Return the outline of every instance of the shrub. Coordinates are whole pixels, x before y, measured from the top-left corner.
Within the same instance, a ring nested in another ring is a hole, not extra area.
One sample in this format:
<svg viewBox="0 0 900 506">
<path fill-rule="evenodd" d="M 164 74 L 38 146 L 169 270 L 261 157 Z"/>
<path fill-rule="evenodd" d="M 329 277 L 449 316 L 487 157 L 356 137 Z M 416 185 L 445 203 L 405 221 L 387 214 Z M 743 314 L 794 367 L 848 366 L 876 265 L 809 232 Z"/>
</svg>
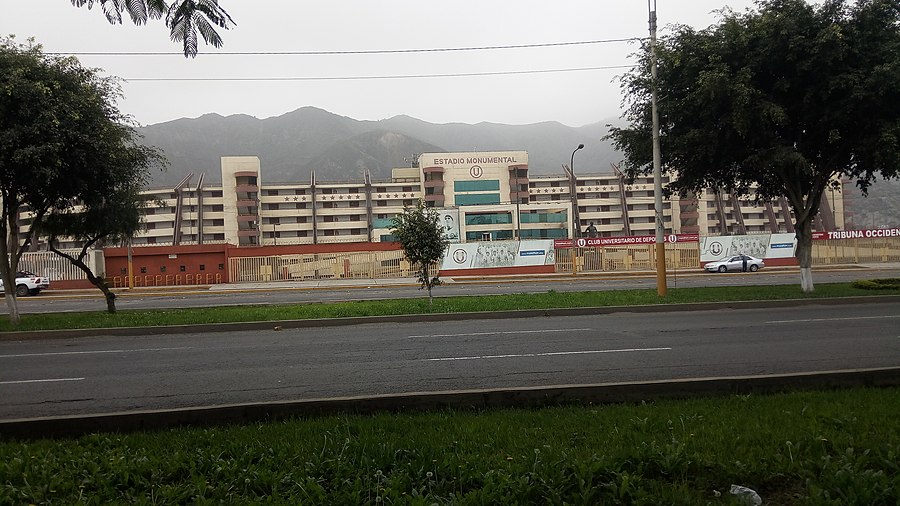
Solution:
<svg viewBox="0 0 900 506">
<path fill-rule="evenodd" d="M 857 280 L 851 283 L 852 288 L 868 290 L 900 290 L 900 278 L 885 278 L 883 279 Z"/>
</svg>

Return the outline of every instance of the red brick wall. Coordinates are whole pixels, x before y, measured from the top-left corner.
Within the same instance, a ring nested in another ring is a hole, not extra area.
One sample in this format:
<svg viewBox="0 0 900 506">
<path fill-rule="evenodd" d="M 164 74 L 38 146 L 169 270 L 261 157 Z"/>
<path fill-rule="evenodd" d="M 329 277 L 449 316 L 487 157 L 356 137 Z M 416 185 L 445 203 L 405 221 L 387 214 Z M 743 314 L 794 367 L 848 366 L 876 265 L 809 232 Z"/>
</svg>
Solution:
<svg viewBox="0 0 900 506">
<path fill-rule="evenodd" d="M 132 248 L 132 263 L 136 286 L 157 286 L 228 283 L 226 253 L 228 245 L 222 244 L 200 245 L 137 247 Z M 106 248 L 104 251 L 107 275 L 113 286 L 127 286 L 127 248 Z"/>
</svg>

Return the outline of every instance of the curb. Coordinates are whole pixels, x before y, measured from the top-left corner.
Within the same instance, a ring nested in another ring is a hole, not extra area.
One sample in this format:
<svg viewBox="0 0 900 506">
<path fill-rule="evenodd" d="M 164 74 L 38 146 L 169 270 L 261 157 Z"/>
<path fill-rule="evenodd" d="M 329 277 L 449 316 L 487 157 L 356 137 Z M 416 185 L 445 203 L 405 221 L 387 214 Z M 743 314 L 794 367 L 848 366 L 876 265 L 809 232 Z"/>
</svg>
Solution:
<svg viewBox="0 0 900 506">
<path fill-rule="evenodd" d="M 288 418 L 347 414 L 368 414 L 378 412 L 419 411 L 458 409 L 535 408 L 567 404 L 608 404 L 729 395 L 764 394 L 823 389 L 870 387 L 895 387 L 900 385 L 900 367 L 888 368 L 832 371 L 776 375 L 697 378 L 663 381 L 551 386 L 503 389 L 405 393 L 401 394 L 210 406 L 169 410 L 122 412 L 79 416 L 53 417 L 0 421 L 0 439 L 31 439 L 73 437 L 102 432 L 122 433 L 146 430 L 157 430 L 186 426 L 207 426 L 283 420 Z"/>
<path fill-rule="evenodd" d="M 353 317 L 294 320 L 279 320 L 248 322 L 178 325 L 150 327 L 124 327 L 85 329 L 48 330 L 0 332 L 0 341 L 73 338 L 107 336 L 137 336 L 226 332 L 285 329 L 318 328 L 370 324 L 460 321 L 476 319 L 507 319 L 599 315 L 618 313 L 648 313 L 730 309 L 769 308 L 782 307 L 789 305 L 796 307 L 815 305 L 841 305 L 851 303 L 890 303 L 900 301 L 900 295 L 870 296 L 834 298 L 712 302 L 681 304 L 663 304 L 639 306 L 613 306 L 578 308 L 537 309 L 481 312 L 447 313 Z"/>
</svg>

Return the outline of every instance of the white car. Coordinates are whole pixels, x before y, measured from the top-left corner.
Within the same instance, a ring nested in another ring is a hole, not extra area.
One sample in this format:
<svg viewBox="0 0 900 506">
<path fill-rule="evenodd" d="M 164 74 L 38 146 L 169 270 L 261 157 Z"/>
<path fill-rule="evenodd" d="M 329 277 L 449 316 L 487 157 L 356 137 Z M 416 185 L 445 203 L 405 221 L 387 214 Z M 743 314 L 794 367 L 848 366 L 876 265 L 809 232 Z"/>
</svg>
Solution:
<svg viewBox="0 0 900 506">
<path fill-rule="evenodd" d="M 15 280 L 16 286 L 15 292 L 17 297 L 21 297 L 29 295 L 36 295 L 42 290 L 49 288 L 50 284 L 49 278 L 37 275 L 28 271 L 17 271 Z M 3 284 L 3 280 L 0 278 L 0 292 L 6 293 Z"/>
<path fill-rule="evenodd" d="M 705 264 L 704 269 L 709 272 L 722 272 L 735 271 L 740 272 L 744 271 L 755 272 L 765 266 L 764 260 L 747 255 L 737 255 L 725 259 Z"/>
</svg>

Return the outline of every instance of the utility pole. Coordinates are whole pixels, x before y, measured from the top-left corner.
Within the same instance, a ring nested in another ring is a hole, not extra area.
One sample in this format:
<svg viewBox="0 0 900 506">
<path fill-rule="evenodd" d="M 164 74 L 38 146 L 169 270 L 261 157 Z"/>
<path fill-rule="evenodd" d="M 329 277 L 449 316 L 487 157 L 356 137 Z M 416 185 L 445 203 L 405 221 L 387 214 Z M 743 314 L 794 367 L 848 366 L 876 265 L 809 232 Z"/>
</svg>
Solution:
<svg viewBox="0 0 900 506">
<path fill-rule="evenodd" d="M 656 0 L 648 0 L 650 39 L 651 77 L 651 94 L 653 149 L 653 164 L 656 224 L 656 257 L 657 289 L 659 297 L 665 297 L 667 293 L 666 270 L 666 260 L 664 238 L 664 225 L 661 174 L 660 131 L 657 101 L 658 88 L 657 77 L 657 57 L 656 53 L 657 33 Z"/>
</svg>

